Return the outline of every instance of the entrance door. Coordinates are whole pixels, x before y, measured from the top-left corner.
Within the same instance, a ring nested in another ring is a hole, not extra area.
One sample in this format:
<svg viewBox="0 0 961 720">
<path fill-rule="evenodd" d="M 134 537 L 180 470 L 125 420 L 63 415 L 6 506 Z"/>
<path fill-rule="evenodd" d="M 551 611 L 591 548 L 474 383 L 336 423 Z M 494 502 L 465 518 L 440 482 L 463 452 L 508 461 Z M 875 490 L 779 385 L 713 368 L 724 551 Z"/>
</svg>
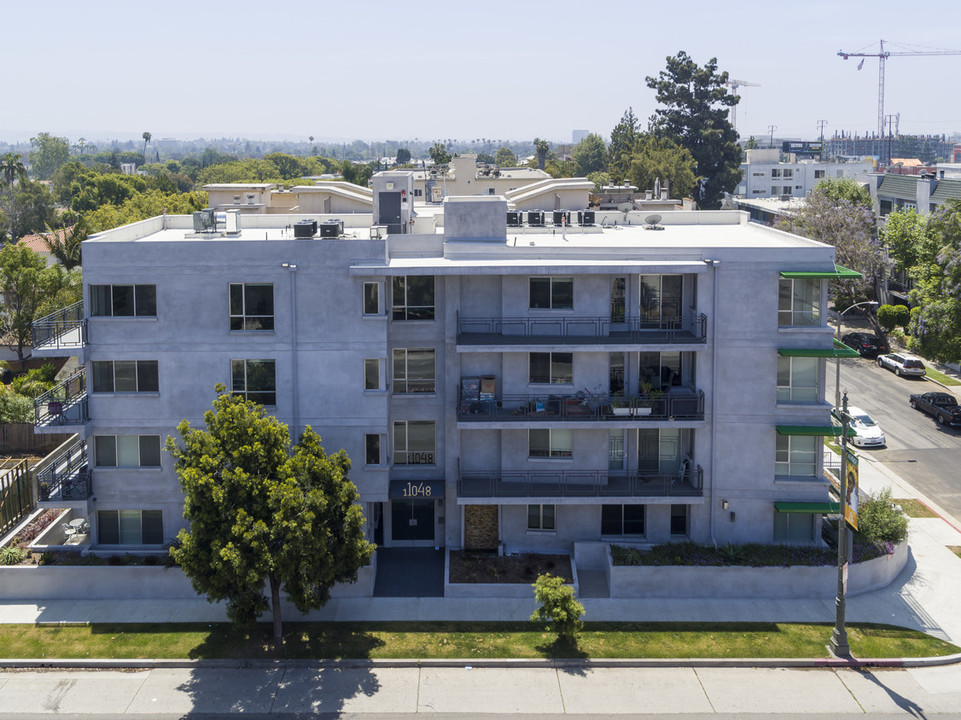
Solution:
<svg viewBox="0 0 961 720">
<path fill-rule="evenodd" d="M 434 500 L 416 499 L 392 499 L 391 504 L 391 537 L 393 542 L 414 541 L 434 541 Z"/>
<path fill-rule="evenodd" d="M 379 213 L 378 224 L 388 226 L 388 232 L 394 234 L 403 232 L 401 221 L 401 192 L 381 192 L 379 195 Z"/>
</svg>

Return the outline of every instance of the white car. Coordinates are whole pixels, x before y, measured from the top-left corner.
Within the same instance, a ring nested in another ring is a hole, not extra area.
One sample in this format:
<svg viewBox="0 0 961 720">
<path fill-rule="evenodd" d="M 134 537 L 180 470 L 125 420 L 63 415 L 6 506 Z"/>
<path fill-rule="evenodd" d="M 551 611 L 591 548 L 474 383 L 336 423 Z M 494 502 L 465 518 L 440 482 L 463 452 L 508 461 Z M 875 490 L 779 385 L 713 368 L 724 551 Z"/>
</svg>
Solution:
<svg viewBox="0 0 961 720">
<path fill-rule="evenodd" d="M 899 376 L 905 376 L 920 377 L 925 375 L 925 368 L 923 363 L 919 358 L 908 354 L 893 353 L 877 356 L 877 362 L 878 366 L 892 371 Z"/>
<path fill-rule="evenodd" d="M 882 447 L 886 445 L 884 433 L 874 420 L 862 409 L 857 407 L 848 407 L 848 413 L 851 417 L 850 428 L 856 434 L 848 440 L 857 447 Z"/>
</svg>

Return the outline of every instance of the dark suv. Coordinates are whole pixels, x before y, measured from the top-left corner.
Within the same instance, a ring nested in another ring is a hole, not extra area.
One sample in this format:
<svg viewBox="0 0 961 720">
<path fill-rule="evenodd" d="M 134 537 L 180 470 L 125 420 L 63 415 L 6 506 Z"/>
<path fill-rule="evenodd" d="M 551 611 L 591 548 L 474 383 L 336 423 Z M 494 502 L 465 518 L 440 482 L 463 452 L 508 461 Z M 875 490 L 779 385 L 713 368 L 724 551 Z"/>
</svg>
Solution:
<svg viewBox="0 0 961 720">
<path fill-rule="evenodd" d="M 849 347 L 857 351 L 861 357 L 876 357 L 881 353 L 887 352 L 887 347 L 884 341 L 877 336 L 859 332 L 855 332 L 842 336 L 842 342 Z"/>
</svg>

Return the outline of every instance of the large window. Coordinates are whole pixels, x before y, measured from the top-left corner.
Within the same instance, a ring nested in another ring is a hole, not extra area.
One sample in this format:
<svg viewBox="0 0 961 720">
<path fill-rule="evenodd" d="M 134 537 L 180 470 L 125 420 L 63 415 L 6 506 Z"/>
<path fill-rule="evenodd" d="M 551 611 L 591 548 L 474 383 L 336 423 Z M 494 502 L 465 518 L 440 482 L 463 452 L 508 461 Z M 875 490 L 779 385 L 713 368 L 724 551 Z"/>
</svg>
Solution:
<svg viewBox="0 0 961 720">
<path fill-rule="evenodd" d="M 396 394 L 419 393 L 435 393 L 435 350 L 431 348 L 419 348 L 415 349 L 399 348 L 393 350 L 393 376 L 392 391 Z"/>
<path fill-rule="evenodd" d="M 573 277 L 531 277 L 529 283 L 529 308 L 534 309 L 573 309 Z"/>
<path fill-rule="evenodd" d="M 394 465 L 435 464 L 435 423 L 431 421 L 395 421 L 393 425 L 394 431 L 394 440 L 393 461 Z"/>
<path fill-rule="evenodd" d="M 556 530 L 556 518 L 555 505 L 551 504 L 542 504 L 538 505 L 528 505 L 528 516 L 527 529 L 537 531 L 552 531 Z"/>
<path fill-rule="evenodd" d="M 815 436 L 789 435 L 777 435 L 776 442 L 775 475 L 782 476 L 814 477 L 816 472 L 816 459 L 820 438 Z"/>
<path fill-rule="evenodd" d="M 363 315 L 377 315 L 380 311 L 380 304 L 379 300 L 380 290 L 380 284 L 377 282 L 363 282 Z"/>
<path fill-rule="evenodd" d="M 611 323 L 621 323 L 625 321 L 626 317 L 626 277 L 618 277 L 612 279 L 611 298 Z"/>
<path fill-rule="evenodd" d="M 369 358 L 364 360 L 364 390 L 381 390 L 380 377 L 380 359 L 374 358 Z"/>
<path fill-rule="evenodd" d="M 602 505 L 601 530 L 601 535 L 643 535 L 645 531 L 645 505 Z"/>
<path fill-rule="evenodd" d="M 97 467 L 160 467 L 161 463 L 160 450 L 160 437 L 156 435 L 97 435 L 93 438 L 95 442 L 95 463 Z"/>
<path fill-rule="evenodd" d="M 609 450 L 609 462 L 608 469 L 615 470 L 623 470 L 625 462 L 625 430 L 621 429 L 610 429 L 608 442 Z"/>
<path fill-rule="evenodd" d="M 643 324 L 648 327 L 660 327 L 666 325 L 671 326 L 681 320 L 682 314 L 683 276 L 679 275 L 640 275 L 640 311 Z"/>
<path fill-rule="evenodd" d="M 91 285 L 89 291 L 92 316 L 132 317 L 156 317 L 156 285 L 130 285 Z"/>
<path fill-rule="evenodd" d="M 817 279 L 780 278 L 779 293 L 778 322 L 779 326 L 817 326 L 820 321 L 819 306 L 821 281 Z"/>
<path fill-rule="evenodd" d="M 255 360 L 249 359 L 247 360 L 231 360 L 231 389 L 234 394 L 242 395 L 246 399 L 254 401 L 264 405 L 276 405 L 276 382 L 275 361 L 271 359 Z"/>
<path fill-rule="evenodd" d="M 774 512 L 774 529 L 773 538 L 775 543 L 798 544 L 810 544 L 814 539 L 815 518 L 820 520 L 820 516 L 812 513 L 790 513 Z"/>
<path fill-rule="evenodd" d="M 573 354 L 569 352 L 540 352 L 529 354 L 529 384 L 573 384 Z"/>
<path fill-rule="evenodd" d="M 670 511 L 670 533 L 672 537 L 684 536 L 688 535 L 688 525 L 689 505 L 672 504 Z"/>
<path fill-rule="evenodd" d="M 135 361 L 93 361 L 92 365 L 93 373 L 93 392 L 104 393 L 116 393 L 158 392 L 159 388 L 158 371 L 158 360 L 137 360 Z"/>
<path fill-rule="evenodd" d="M 818 400 L 818 359 L 811 357 L 779 357 L 777 363 L 777 403 L 801 403 L 814 402 Z"/>
<path fill-rule="evenodd" d="M 231 283 L 229 287 L 229 302 L 230 330 L 243 330 L 247 331 L 268 330 L 274 330 L 274 308 L 273 285 L 268 283 Z"/>
<path fill-rule="evenodd" d="M 381 465 L 383 461 L 381 451 L 381 436 L 378 434 L 365 434 L 365 465 Z"/>
<path fill-rule="evenodd" d="M 163 515 L 161 510 L 100 510 L 98 514 L 98 543 L 105 545 L 163 545 Z"/>
<path fill-rule="evenodd" d="M 530 429 L 529 434 L 529 458 L 571 458 L 573 454 L 573 435 L 571 429 Z"/>
<path fill-rule="evenodd" d="M 435 289 L 433 276 L 403 276 L 393 278 L 392 289 L 392 320 L 406 321 L 415 320 L 435 320 Z"/>
</svg>

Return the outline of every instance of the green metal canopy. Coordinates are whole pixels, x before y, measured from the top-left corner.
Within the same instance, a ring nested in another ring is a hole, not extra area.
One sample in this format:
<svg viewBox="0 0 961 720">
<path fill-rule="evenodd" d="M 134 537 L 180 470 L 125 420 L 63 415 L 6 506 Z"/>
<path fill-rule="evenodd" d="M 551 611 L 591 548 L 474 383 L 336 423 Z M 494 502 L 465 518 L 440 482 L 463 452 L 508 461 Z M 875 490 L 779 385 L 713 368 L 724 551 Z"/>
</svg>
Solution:
<svg viewBox="0 0 961 720">
<path fill-rule="evenodd" d="M 836 514 L 840 512 L 840 502 L 823 501 L 825 502 L 774 502 L 776 512 L 787 513 Z"/>
<path fill-rule="evenodd" d="M 839 358 L 855 358 L 860 357 L 858 352 L 835 339 L 833 343 L 833 348 L 814 349 L 806 348 L 802 349 L 798 348 L 783 348 L 778 350 L 778 354 L 783 357 L 816 357 Z"/>
<path fill-rule="evenodd" d="M 863 276 L 861 273 L 844 267 L 840 265 L 835 264 L 834 271 L 781 271 L 780 277 L 786 279 L 859 279 Z"/>
<path fill-rule="evenodd" d="M 776 430 L 779 435 L 810 436 L 816 436 L 837 437 L 842 435 L 842 427 L 830 425 L 824 426 L 799 426 L 777 425 Z M 849 428 L 848 437 L 854 436 L 855 432 Z"/>
</svg>

